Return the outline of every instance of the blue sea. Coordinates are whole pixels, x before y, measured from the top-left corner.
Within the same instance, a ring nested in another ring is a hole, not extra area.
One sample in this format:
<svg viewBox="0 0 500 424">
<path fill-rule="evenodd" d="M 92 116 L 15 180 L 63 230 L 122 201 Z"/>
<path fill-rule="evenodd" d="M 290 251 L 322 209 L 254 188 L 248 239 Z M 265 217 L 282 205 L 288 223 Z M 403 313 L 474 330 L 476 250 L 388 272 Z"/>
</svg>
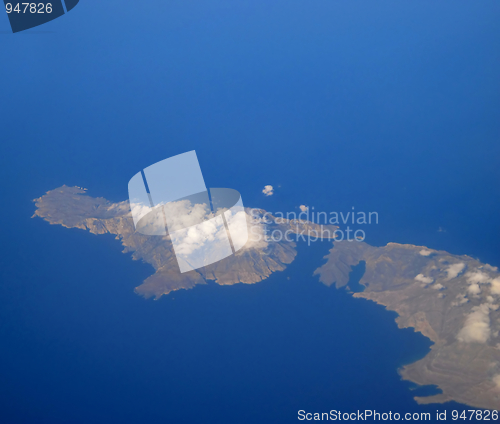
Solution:
<svg viewBox="0 0 500 424">
<path fill-rule="evenodd" d="M 51 225 L 33 216 L 34 199 L 63 184 L 87 187 L 89 195 L 116 201 L 126 200 L 128 180 L 141 169 L 173 155 L 196 149 L 207 186 L 237 188 L 246 206 L 287 213 L 305 205 L 325 212 L 377 211 L 380 223 L 363 226 L 368 244 L 409 243 L 469 255 L 498 267 L 499 261 L 500 108 L 500 4 L 496 1 L 338 1 L 168 1 L 130 2 L 82 0 L 71 13 L 35 29 L 11 35 L 6 15 L 0 14 L 0 192 L 2 196 L 0 262 L 0 416 L 1 424 L 132 423 L 297 423 L 297 411 L 318 412 L 376 409 L 381 412 L 432 412 L 468 408 L 457 404 L 418 406 L 412 396 L 436 391 L 401 381 L 397 369 L 426 355 L 431 341 L 410 329 L 397 329 L 396 314 L 341 290 L 324 286 L 311 273 L 323 263 L 331 243 L 298 244 L 298 257 L 287 269 L 258 284 L 227 286 L 211 284 L 173 293 L 156 301 L 139 298 L 132 290 L 153 272 L 150 265 L 132 260 L 115 238 Z M 261 192 L 266 184 L 274 187 L 274 196 L 265 197 Z"/>
</svg>

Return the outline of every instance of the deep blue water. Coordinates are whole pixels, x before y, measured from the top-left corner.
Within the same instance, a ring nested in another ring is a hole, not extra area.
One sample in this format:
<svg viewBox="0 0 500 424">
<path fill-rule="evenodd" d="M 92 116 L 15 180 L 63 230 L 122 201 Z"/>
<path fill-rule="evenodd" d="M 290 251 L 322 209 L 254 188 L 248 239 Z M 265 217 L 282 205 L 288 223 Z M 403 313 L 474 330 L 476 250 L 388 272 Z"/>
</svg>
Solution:
<svg viewBox="0 0 500 424">
<path fill-rule="evenodd" d="M 429 341 L 410 330 L 398 330 L 394 321 L 395 315 L 370 302 L 354 299 L 345 292 L 326 287 L 310 277 L 312 268 L 320 264 L 328 245 L 300 246 L 298 259 L 286 270 L 259 284 L 222 287 L 213 284 L 175 293 L 156 301 L 146 301 L 132 293 L 134 283 L 148 275 L 150 266 L 134 263 L 119 251 L 119 243 L 110 236 L 94 236 L 84 232 L 40 225 L 39 234 L 58 242 L 50 252 L 40 254 L 35 273 L 55 276 L 43 285 L 26 278 L 22 287 L 3 287 L 24 294 L 3 318 L 1 332 L 6 348 L 1 351 L 0 361 L 7 365 L 1 373 L 7 384 L 2 385 L 3 417 L 8 422 L 181 422 L 292 422 L 299 409 L 322 411 L 372 408 L 395 411 L 434 410 L 434 406 L 418 409 L 411 397 L 410 384 L 398 380 L 397 367 L 413 356 L 421 357 L 428 351 Z M 2 304 L 13 305 L 12 297 L 3 292 Z M 45 261 L 51 257 L 59 258 L 57 267 Z M 69 246 L 74 248 L 71 256 L 66 253 Z"/>
<path fill-rule="evenodd" d="M 35 207 L 30 200 L 62 184 L 89 187 L 89 194 L 119 201 L 127 198 L 127 182 L 139 170 L 166 157 L 196 149 L 208 187 L 230 187 L 241 191 L 245 204 L 273 211 L 295 211 L 303 203 L 320 211 L 378 211 L 380 224 L 366 227 L 367 242 L 379 246 L 391 241 L 425 245 L 499 265 L 499 190 L 500 34 L 498 1 L 425 1 L 214 1 L 126 3 L 115 1 L 82 0 L 71 13 L 31 32 L 9 35 L 7 16 L 0 14 L 0 192 L 2 196 L 0 262 L 0 422 L 12 423 L 293 422 L 299 409 L 316 410 L 372 408 L 382 411 L 435 411 L 439 406 L 417 407 L 410 383 L 400 381 L 397 368 L 426 354 L 430 342 L 411 330 L 398 330 L 391 311 L 320 284 L 311 274 L 322 263 L 329 244 L 300 245 L 298 259 L 286 270 L 257 285 L 225 287 L 209 285 L 148 302 L 134 294 L 132 289 L 151 273 L 150 266 L 130 260 L 113 237 L 96 236 L 30 219 Z M 265 198 L 260 191 L 268 183 L 276 188 L 274 196 Z"/>
<path fill-rule="evenodd" d="M 360 261 L 360 263 L 356 265 L 351 267 L 351 271 L 349 275 L 349 279 L 348 286 L 349 290 L 353 292 L 362 292 L 365 287 L 359 283 L 364 274 L 366 269 L 366 261 Z"/>
</svg>

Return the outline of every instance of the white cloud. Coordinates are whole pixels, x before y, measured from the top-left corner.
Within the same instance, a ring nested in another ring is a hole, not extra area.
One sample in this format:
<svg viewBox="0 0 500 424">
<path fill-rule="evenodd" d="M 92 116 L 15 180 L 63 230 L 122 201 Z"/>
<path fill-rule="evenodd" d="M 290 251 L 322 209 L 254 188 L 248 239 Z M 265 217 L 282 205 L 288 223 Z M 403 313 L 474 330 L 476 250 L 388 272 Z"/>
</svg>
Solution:
<svg viewBox="0 0 500 424">
<path fill-rule="evenodd" d="M 231 209 L 223 208 L 218 208 L 215 217 L 208 203 L 208 197 L 199 197 L 166 203 L 160 210 L 164 210 L 153 223 L 164 228 L 166 223 L 168 231 L 181 272 L 183 272 L 213 263 L 232 254 L 232 250 L 229 237 L 230 236 L 234 249 L 239 250 L 244 246 L 248 238 L 247 215 L 242 207 L 234 205 Z"/>
<path fill-rule="evenodd" d="M 474 270 L 474 271 L 467 272 L 465 275 L 466 279 L 469 284 L 483 284 L 488 283 L 491 279 L 491 277 L 487 274 L 483 272 L 478 270 Z"/>
<path fill-rule="evenodd" d="M 249 216 L 242 208 L 236 207 L 226 211 L 224 214 L 227 224 L 232 243 L 235 250 L 237 251 L 247 244 L 249 239 L 248 230 L 248 226 Z"/>
<path fill-rule="evenodd" d="M 151 212 L 151 207 L 142 203 L 138 202 L 131 202 L 130 205 L 132 216 L 134 220 L 134 224 L 137 225 L 137 224 L 140 220 L 142 218 L 146 215 Z"/>
<path fill-rule="evenodd" d="M 460 306 L 468 302 L 469 301 L 466 296 L 466 294 L 460 294 L 455 297 L 459 300 L 452 302 L 452 306 Z"/>
<path fill-rule="evenodd" d="M 500 277 L 497 277 L 491 281 L 491 294 L 496 295 L 500 295 Z"/>
<path fill-rule="evenodd" d="M 494 298 L 491 296 L 487 296 L 486 299 L 487 302 L 492 303 L 494 302 Z"/>
<path fill-rule="evenodd" d="M 174 245 L 175 255 L 181 255 L 193 262 L 194 254 L 202 255 L 208 246 L 215 251 L 223 251 L 227 244 L 227 235 L 225 227 L 221 217 L 220 216 L 214 219 L 208 220 L 190 227 L 181 229 L 174 232 L 169 232 L 170 237 Z"/>
<path fill-rule="evenodd" d="M 445 288 L 445 286 L 441 285 L 443 284 L 438 283 L 431 286 L 431 287 L 436 290 L 440 290 Z"/>
<path fill-rule="evenodd" d="M 299 207 L 302 212 L 306 212 L 308 209 L 309 208 L 305 205 L 300 205 Z"/>
<path fill-rule="evenodd" d="M 494 267 L 488 264 L 485 264 L 483 267 L 488 270 L 493 272 L 497 272 L 498 271 L 498 267 Z"/>
<path fill-rule="evenodd" d="M 473 270 L 475 271 L 467 272 L 465 275 L 467 282 L 471 285 L 469 289 L 470 292 L 477 292 L 480 284 L 490 284 L 490 295 L 500 295 L 500 277 L 493 278 L 488 274 L 480 270 Z M 489 270 L 494 270 L 494 268 L 486 264 L 485 268 Z"/>
<path fill-rule="evenodd" d="M 418 274 L 415 278 L 415 280 L 423 283 L 426 285 L 431 283 L 435 280 L 433 278 L 427 277 L 426 277 L 422 274 Z"/>
<path fill-rule="evenodd" d="M 471 313 L 467 316 L 464 327 L 460 331 L 457 336 L 457 339 L 462 342 L 470 343 L 474 342 L 479 343 L 486 343 L 490 338 L 491 334 L 489 313 L 490 315 L 490 310 L 494 310 L 497 305 L 493 305 L 486 303 L 473 307 Z"/>
<path fill-rule="evenodd" d="M 465 264 L 463 263 L 456 263 L 458 264 L 453 264 L 448 267 L 445 271 L 447 272 L 447 280 L 450 280 L 457 277 L 463 270 L 465 268 Z"/>
<path fill-rule="evenodd" d="M 440 293 L 436 296 L 439 298 L 444 298 L 447 296 L 443 293 Z"/>
<path fill-rule="evenodd" d="M 471 284 L 467 289 L 467 291 L 471 294 L 475 296 L 479 295 L 481 293 L 481 289 L 478 284 Z"/>
<path fill-rule="evenodd" d="M 212 213 L 208 203 L 199 203 L 194 204 L 188 199 L 166 203 L 163 207 L 164 214 L 169 232 L 185 229 L 204 222 L 208 220 L 212 217 Z M 208 230 L 209 226 L 204 229 Z M 208 196 L 206 200 L 208 202 Z"/>
<path fill-rule="evenodd" d="M 432 251 L 425 249 L 421 249 L 423 250 L 420 250 L 419 254 L 423 256 L 430 256 L 432 253 Z"/>
<path fill-rule="evenodd" d="M 499 389 L 500 387 L 500 374 L 498 374 L 494 376 L 492 380 L 493 380 L 493 381 Z"/>
<path fill-rule="evenodd" d="M 274 189 L 272 185 L 266 185 L 262 191 L 266 196 L 270 196 L 274 194 Z"/>
<path fill-rule="evenodd" d="M 251 249 L 264 250 L 268 245 L 266 238 L 266 225 L 262 222 L 258 218 L 251 215 L 247 214 L 247 219 L 249 223 L 248 241 L 242 249 L 236 253 L 237 255 L 242 253 L 247 250 Z"/>
</svg>

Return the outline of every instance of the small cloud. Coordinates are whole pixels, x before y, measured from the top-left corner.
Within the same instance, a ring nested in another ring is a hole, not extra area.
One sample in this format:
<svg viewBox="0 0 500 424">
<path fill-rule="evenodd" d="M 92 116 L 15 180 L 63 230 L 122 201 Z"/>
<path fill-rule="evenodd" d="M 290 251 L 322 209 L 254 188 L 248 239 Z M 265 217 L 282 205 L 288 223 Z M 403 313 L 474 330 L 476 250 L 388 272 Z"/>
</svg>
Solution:
<svg viewBox="0 0 500 424">
<path fill-rule="evenodd" d="M 472 308 L 472 312 L 466 318 L 464 327 L 460 331 L 457 336 L 458 341 L 469 343 L 473 342 L 480 343 L 485 343 L 491 338 L 490 319 L 489 315 L 491 310 L 495 310 L 494 305 L 486 303 Z"/>
<path fill-rule="evenodd" d="M 493 377 L 493 381 L 498 389 L 499 387 L 500 389 L 500 374 L 497 374 L 497 375 Z M 497 344 L 497 348 L 500 349 L 500 344 Z"/>
<path fill-rule="evenodd" d="M 446 295 L 444 293 L 440 293 L 436 296 L 441 299 L 446 297 Z"/>
<path fill-rule="evenodd" d="M 432 253 L 432 251 L 425 249 L 421 249 L 423 250 L 420 250 L 419 254 L 423 256 L 430 256 Z"/>
<path fill-rule="evenodd" d="M 422 274 L 418 274 L 415 278 L 415 280 L 423 283 L 426 285 L 431 283 L 435 280 L 429 277 L 426 277 Z"/>
<path fill-rule="evenodd" d="M 446 229 L 442 228 L 444 227 L 439 227 L 438 232 L 446 232 Z"/>
<path fill-rule="evenodd" d="M 478 284 L 472 284 L 468 287 L 467 291 L 474 296 L 478 296 L 481 292 L 481 289 Z"/>
<path fill-rule="evenodd" d="M 459 264 L 454 264 L 449 266 L 445 271 L 447 272 L 447 280 L 450 280 L 457 277 L 464 269 L 466 264 L 462 263 L 457 263 Z"/>
<path fill-rule="evenodd" d="M 302 212 L 306 212 L 308 209 L 308 207 L 304 205 L 300 205 L 299 207 Z"/>
<path fill-rule="evenodd" d="M 274 189 L 272 185 L 266 185 L 262 191 L 266 196 L 270 196 L 274 194 Z"/>
<path fill-rule="evenodd" d="M 491 278 L 489 275 L 483 272 L 478 270 L 473 270 L 475 271 L 467 272 L 465 275 L 466 279 L 469 284 L 484 284 L 490 282 Z"/>
<path fill-rule="evenodd" d="M 440 290 L 445 288 L 445 286 L 441 285 L 443 284 L 438 283 L 436 284 L 435 284 L 432 286 L 431 287 L 436 290 Z"/>
<path fill-rule="evenodd" d="M 500 295 L 500 277 L 497 277 L 491 281 L 491 294 L 496 295 Z"/>
<path fill-rule="evenodd" d="M 468 303 L 469 300 L 467 298 L 465 294 L 460 294 L 455 297 L 459 300 L 452 302 L 452 306 L 460 306 L 466 303 Z"/>
</svg>

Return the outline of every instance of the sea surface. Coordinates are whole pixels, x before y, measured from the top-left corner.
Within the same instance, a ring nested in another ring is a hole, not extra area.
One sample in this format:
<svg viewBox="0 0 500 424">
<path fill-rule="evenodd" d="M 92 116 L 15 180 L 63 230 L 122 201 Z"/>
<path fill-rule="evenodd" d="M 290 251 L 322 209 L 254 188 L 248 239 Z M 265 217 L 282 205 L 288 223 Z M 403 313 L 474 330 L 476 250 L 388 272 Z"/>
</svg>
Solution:
<svg viewBox="0 0 500 424">
<path fill-rule="evenodd" d="M 416 407 L 410 383 L 400 381 L 397 367 L 427 354 L 431 342 L 410 330 L 398 330 L 394 321 L 396 315 L 371 302 L 353 298 L 343 290 L 326 287 L 310 275 L 329 248 L 328 243 L 299 246 L 299 257 L 284 272 L 276 273 L 266 281 L 252 285 L 219 286 L 213 283 L 190 290 L 175 292 L 156 301 L 143 299 L 133 293 L 133 287 L 151 273 L 150 266 L 132 261 L 129 254 L 121 254 L 119 242 L 111 236 L 96 236 L 77 230 L 47 225 L 37 219 L 29 227 L 39 227 L 36 234 L 49 240 L 46 247 L 57 263 L 43 260 L 43 253 L 35 265 L 24 267 L 19 263 L 17 284 L 9 284 L 10 291 L 2 296 L 2 325 L 0 329 L 4 347 L 0 352 L 1 363 L 9 365 L 2 369 L 2 415 L 4 422 L 54 423 L 151 422 L 266 422 L 287 423 L 296 420 L 298 410 L 327 412 L 333 409 L 350 412 L 360 409 L 376 409 L 382 412 L 434 411 L 435 407 Z"/>
</svg>

